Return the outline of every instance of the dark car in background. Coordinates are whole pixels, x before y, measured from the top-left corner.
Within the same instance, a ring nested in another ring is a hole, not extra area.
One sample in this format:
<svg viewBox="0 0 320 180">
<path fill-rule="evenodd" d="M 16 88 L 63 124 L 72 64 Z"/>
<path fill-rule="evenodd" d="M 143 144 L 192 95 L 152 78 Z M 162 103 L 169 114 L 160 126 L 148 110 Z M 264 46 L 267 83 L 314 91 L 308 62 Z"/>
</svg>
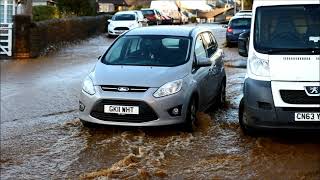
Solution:
<svg viewBox="0 0 320 180">
<path fill-rule="evenodd" d="M 155 9 L 142 9 L 141 11 L 145 18 L 147 18 L 149 26 L 150 25 L 157 25 L 162 24 L 162 18 L 160 12 Z"/>
<path fill-rule="evenodd" d="M 251 27 L 251 15 L 246 15 L 242 16 L 235 16 L 231 18 L 227 27 L 226 36 L 226 40 L 227 46 L 233 45 L 238 43 L 239 35 L 246 32 L 249 32 Z"/>
</svg>

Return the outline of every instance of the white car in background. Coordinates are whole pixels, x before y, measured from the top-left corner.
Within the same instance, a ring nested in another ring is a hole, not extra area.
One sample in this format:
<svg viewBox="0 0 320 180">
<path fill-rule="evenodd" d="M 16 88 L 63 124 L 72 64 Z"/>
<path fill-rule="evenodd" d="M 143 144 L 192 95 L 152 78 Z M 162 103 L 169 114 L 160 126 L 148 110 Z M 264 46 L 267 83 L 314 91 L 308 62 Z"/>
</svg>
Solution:
<svg viewBox="0 0 320 180">
<path fill-rule="evenodd" d="M 147 26 L 147 21 L 144 17 L 141 11 L 123 11 L 115 14 L 112 18 L 108 20 L 109 24 L 108 25 L 108 35 L 109 37 L 113 36 L 117 36 L 131 29 L 140 27 Z"/>
</svg>

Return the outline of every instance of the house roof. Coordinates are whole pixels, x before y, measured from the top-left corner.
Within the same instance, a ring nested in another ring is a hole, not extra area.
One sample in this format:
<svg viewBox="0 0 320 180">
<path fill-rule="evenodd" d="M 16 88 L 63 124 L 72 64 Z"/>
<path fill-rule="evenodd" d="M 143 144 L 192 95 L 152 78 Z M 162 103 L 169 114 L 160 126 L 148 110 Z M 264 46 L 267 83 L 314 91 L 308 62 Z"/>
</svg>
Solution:
<svg viewBox="0 0 320 180">
<path fill-rule="evenodd" d="M 151 1 L 152 0 L 98 0 L 98 3 L 110 3 L 116 5 L 132 6 L 145 5 L 150 5 Z"/>
<path fill-rule="evenodd" d="M 128 5 L 127 0 L 98 0 L 98 3 L 108 3 L 116 5 L 121 5 L 128 6 L 129 4 Z"/>
<path fill-rule="evenodd" d="M 199 12 L 198 16 L 200 17 L 204 17 L 208 18 L 215 17 L 226 12 L 235 9 L 232 7 L 228 8 L 217 8 L 211 11 L 207 12 Z"/>
</svg>

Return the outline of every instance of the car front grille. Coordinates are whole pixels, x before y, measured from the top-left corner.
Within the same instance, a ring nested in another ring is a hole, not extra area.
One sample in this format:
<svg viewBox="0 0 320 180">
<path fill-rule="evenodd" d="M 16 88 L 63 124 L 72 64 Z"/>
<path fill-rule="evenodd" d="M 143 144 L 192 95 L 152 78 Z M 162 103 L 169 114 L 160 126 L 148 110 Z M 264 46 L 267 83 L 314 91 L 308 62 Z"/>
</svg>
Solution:
<svg viewBox="0 0 320 180">
<path fill-rule="evenodd" d="M 280 90 L 280 94 L 283 101 L 290 104 L 320 104 L 320 96 L 308 96 L 304 90 Z"/>
<path fill-rule="evenodd" d="M 128 101 L 108 100 L 101 100 L 96 103 L 93 108 L 90 114 L 91 116 L 100 120 L 106 121 L 125 122 L 135 122 L 135 123 L 152 121 L 158 119 L 158 116 L 150 106 L 144 102 L 136 101 Z M 104 113 L 104 105 L 110 105 L 131 106 L 139 106 L 139 115 L 124 115 Z"/>
<path fill-rule="evenodd" d="M 114 30 L 129 30 L 129 28 L 127 27 L 118 27 L 114 28 Z"/>
<path fill-rule="evenodd" d="M 101 86 L 101 88 L 103 91 L 123 92 L 144 92 L 148 90 L 148 88 L 146 87 L 129 86 L 118 86 L 109 85 L 105 85 Z M 120 89 L 125 89 L 123 90 Z"/>
</svg>

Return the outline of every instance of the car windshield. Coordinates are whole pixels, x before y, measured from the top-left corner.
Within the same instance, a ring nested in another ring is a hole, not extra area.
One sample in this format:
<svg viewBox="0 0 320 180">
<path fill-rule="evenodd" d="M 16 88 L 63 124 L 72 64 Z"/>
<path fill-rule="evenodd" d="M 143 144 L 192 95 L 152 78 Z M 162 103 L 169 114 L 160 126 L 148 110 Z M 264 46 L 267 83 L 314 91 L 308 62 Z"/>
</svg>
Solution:
<svg viewBox="0 0 320 180">
<path fill-rule="evenodd" d="M 135 15 L 133 14 L 117 14 L 113 16 L 112 20 L 115 21 L 126 21 L 135 20 Z"/>
<path fill-rule="evenodd" d="M 237 18 L 239 19 L 234 19 L 231 21 L 229 26 L 234 29 L 249 29 L 251 25 L 251 18 Z"/>
<path fill-rule="evenodd" d="M 103 58 L 103 63 L 110 65 L 122 65 L 145 66 L 163 66 L 165 67 L 176 66 L 186 63 L 187 59 L 189 53 L 190 39 L 186 37 L 167 36 L 157 35 L 153 36 L 149 35 L 142 35 L 140 36 L 124 36 L 117 40 L 115 43 Z"/>
<path fill-rule="evenodd" d="M 319 3 L 314 5 L 302 5 L 280 6 L 261 7 L 257 8 L 256 13 L 255 25 L 254 32 L 254 46 L 256 51 L 265 54 L 274 52 L 281 53 L 291 53 L 308 54 L 316 52 L 319 52 L 320 42 L 320 7 Z"/>
<path fill-rule="evenodd" d="M 154 11 L 152 10 L 142 10 L 143 15 L 154 15 Z"/>
</svg>

